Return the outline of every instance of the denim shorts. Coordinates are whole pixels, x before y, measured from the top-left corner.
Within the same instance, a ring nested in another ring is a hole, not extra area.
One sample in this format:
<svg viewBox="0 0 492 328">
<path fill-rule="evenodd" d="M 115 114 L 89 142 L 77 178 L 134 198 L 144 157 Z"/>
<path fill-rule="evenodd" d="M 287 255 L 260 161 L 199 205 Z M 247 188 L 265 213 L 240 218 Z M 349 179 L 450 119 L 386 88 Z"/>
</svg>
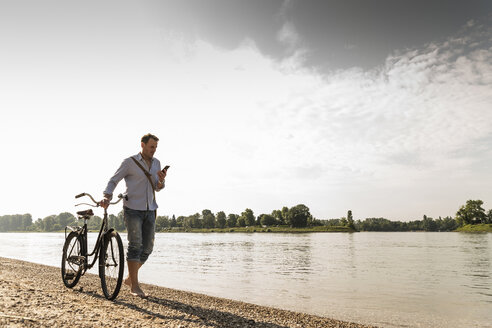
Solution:
<svg viewBox="0 0 492 328">
<path fill-rule="evenodd" d="M 153 250 L 155 231 L 155 211 L 148 211 L 134 210 L 124 206 L 124 217 L 127 230 L 128 245 L 127 256 L 127 261 L 137 261 L 143 264 L 146 261 Z"/>
</svg>

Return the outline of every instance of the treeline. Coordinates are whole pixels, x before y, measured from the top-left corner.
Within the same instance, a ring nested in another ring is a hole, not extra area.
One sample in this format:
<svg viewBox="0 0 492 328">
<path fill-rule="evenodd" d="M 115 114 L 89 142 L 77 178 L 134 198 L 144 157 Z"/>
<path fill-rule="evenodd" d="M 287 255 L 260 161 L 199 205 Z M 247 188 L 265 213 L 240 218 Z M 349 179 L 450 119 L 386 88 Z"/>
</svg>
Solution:
<svg viewBox="0 0 492 328">
<path fill-rule="evenodd" d="M 256 217 L 252 210 L 248 208 L 240 214 L 225 214 L 222 210 L 215 214 L 206 209 L 199 213 L 188 216 L 171 217 L 167 216 L 158 216 L 156 220 L 156 231 L 162 231 L 171 230 L 174 228 L 195 229 L 232 228 L 236 227 L 259 226 L 288 225 L 294 227 L 305 227 L 317 225 L 321 225 L 321 223 L 314 219 L 310 212 L 309 208 L 302 204 L 290 208 L 284 207 L 280 210 L 275 210 L 270 214 L 262 214 Z M 73 226 L 78 224 L 75 216 L 67 212 L 56 215 L 52 215 L 33 222 L 32 218 L 30 214 L 18 215 L 10 215 L 0 216 L 0 232 L 13 231 L 30 231 L 49 232 L 62 230 L 67 226 Z M 123 210 L 117 216 L 110 214 L 108 217 L 109 221 L 109 225 L 119 231 L 125 231 Z M 101 224 L 102 218 L 98 216 L 92 216 L 88 223 L 89 230 L 98 230 Z"/>
<path fill-rule="evenodd" d="M 482 207 L 484 201 L 478 200 L 468 200 L 457 212 L 455 218 L 449 217 L 435 219 L 424 215 L 422 219 L 407 222 L 393 221 L 383 218 L 369 218 L 355 221 L 350 210 L 347 213 L 346 217 L 336 219 L 322 220 L 315 219 L 311 214 L 309 208 L 303 204 L 296 205 L 290 208 L 286 207 L 273 211 L 269 214 L 261 214 L 256 216 L 252 210 L 247 208 L 240 214 L 226 214 L 222 210 L 215 214 L 207 209 L 189 216 L 158 216 L 156 220 L 156 231 L 166 231 L 176 229 L 204 229 L 264 226 L 287 226 L 298 228 L 321 226 L 344 226 L 356 231 L 453 231 L 462 226 L 471 224 L 492 223 L 492 209 L 486 212 Z M 33 222 L 31 214 L 0 216 L 0 232 L 15 231 L 39 231 L 46 232 L 63 230 L 67 226 L 73 226 L 78 224 L 77 219 L 71 213 L 65 212 L 57 215 L 52 215 Z M 109 225 L 119 231 L 125 231 L 123 210 L 117 215 L 108 215 Z M 98 216 L 93 216 L 88 223 L 89 230 L 99 230 L 102 219 Z"/>
<path fill-rule="evenodd" d="M 21 215 L 8 215 L 0 216 L 0 232 L 13 231 L 30 231 L 33 222 L 31 214 L 25 214 Z"/>
<path fill-rule="evenodd" d="M 67 226 L 73 226 L 81 224 L 73 214 L 66 212 L 64 212 L 57 215 L 51 215 L 42 219 L 41 218 L 33 222 L 31 214 L 15 215 L 8 215 L 0 216 L 0 232 L 17 231 L 40 232 L 46 232 L 61 231 Z M 110 214 L 108 217 L 110 225 L 119 231 L 125 230 L 125 226 L 123 216 L 123 210 L 117 216 Z M 102 218 L 98 216 L 93 216 L 88 222 L 88 228 L 91 230 L 97 230 L 101 227 Z"/>
<path fill-rule="evenodd" d="M 235 214 L 233 213 L 227 214 L 221 210 L 215 214 L 208 209 L 204 209 L 201 213 L 196 213 L 192 215 L 186 216 L 171 217 L 167 216 L 158 216 L 156 223 L 156 231 L 161 231 L 172 230 L 173 228 L 194 229 L 210 229 L 217 228 L 221 229 L 226 228 L 260 226 L 286 225 L 298 228 L 312 226 L 316 225 L 316 221 L 311 214 L 309 208 L 302 204 L 290 208 L 284 207 L 280 210 L 275 210 L 270 214 L 261 214 L 256 216 L 252 210 L 248 208 L 244 210 L 241 214 Z"/>
<path fill-rule="evenodd" d="M 367 218 L 364 220 L 358 220 L 354 222 L 355 230 L 360 231 L 387 231 L 391 232 L 402 231 L 455 231 L 459 226 L 456 220 L 450 217 L 434 219 L 425 215 L 424 215 L 422 220 L 418 220 L 406 222 L 398 221 L 393 221 L 383 218 Z M 328 226 L 346 226 L 347 223 L 344 217 L 340 219 L 321 220 L 322 224 Z"/>
<path fill-rule="evenodd" d="M 416 220 L 407 222 L 397 221 L 393 221 L 383 218 L 367 218 L 364 220 L 358 220 L 354 222 L 354 226 L 357 231 L 453 231 L 465 225 L 488 224 L 492 224 L 492 209 L 485 211 L 482 200 L 468 200 L 465 205 L 461 206 L 457 212 L 455 218 L 449 217 L 435 219 L 424 214 L 422 220 Z M 346 226 L 350 225 L 351 212 L 350 210 L 347 216 L 339 219 L 321 220 L 322 224 L 328 226 Z"/>
</svg>

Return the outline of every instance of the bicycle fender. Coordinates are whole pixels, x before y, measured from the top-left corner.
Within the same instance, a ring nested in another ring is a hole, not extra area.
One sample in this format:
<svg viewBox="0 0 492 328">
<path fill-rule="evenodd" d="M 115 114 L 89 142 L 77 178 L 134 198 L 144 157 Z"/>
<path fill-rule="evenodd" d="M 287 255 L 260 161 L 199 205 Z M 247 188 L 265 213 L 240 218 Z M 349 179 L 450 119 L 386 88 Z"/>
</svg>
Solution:
<svg viewBox="0 0 492 328">
<path fill-rule="evenodd" d="M 111 235 L 112 232 L 116 230 L 114 228 L 110 228 L 109 230 L 104 233 L 104 235 L 105 241 L 108 237 L 107 236 Z"/>
</svg>

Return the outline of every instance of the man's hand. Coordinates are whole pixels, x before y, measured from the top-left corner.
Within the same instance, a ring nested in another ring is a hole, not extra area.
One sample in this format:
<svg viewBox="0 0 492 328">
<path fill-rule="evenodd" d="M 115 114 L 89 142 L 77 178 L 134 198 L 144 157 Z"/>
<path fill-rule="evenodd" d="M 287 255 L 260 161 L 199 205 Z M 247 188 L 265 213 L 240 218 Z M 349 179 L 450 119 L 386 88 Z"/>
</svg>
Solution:
<svg viewBox="0 0 492 328">
<path fill-rule="evenodd" d="M 99 205 L 104 208 L 105 208 L 106 210 L 109 205 L 111 197 L 110 197 L 106 195 L 105 195 L 103 199 L 99 202 Z"/>
<path fill-rule="evenodd" d="M 165 178 L 167 173 L 166 171 L 162 172 L 163 171 L 159 171 L 157 172 L 158 176 L 159 182 L 160 183 L 162 184 Z"/>
</svg>

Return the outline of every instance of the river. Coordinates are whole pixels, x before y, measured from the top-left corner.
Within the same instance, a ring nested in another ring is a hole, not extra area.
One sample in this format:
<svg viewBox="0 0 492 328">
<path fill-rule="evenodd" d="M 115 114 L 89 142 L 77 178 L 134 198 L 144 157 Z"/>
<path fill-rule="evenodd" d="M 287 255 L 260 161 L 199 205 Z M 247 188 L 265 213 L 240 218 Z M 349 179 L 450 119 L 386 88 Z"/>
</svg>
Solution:
<svg viewBox="0 0 492 328">
<path fill-rule="evenodd" d="M 319 233 L 299 234 L 267 233 L 160 233 L 156 235 L 154 252 L 140 272 L 141 281 L 162 286 L 330 317 L 338 319 L 387 327 L 492 327 L 492 234 L 409 232 L 364 232 L 360 233 Z M 0 256 L 55 266 L 60 265 L 64 233 L 0 233 Z M 96 234 L 89 234 L 90 242 L 95 240 Z M 126 247 L 126 234 L 121 235 Z"/>
</svg>

